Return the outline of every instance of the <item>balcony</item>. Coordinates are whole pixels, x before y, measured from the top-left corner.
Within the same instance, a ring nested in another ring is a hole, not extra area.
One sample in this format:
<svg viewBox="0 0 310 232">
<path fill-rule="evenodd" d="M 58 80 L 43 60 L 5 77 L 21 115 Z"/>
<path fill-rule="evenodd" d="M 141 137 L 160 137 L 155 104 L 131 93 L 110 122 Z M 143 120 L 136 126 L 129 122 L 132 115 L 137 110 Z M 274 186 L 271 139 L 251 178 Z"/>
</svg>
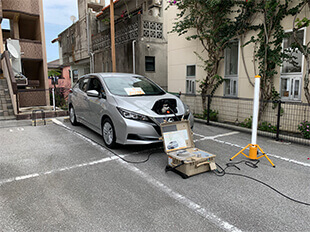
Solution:
<svg viewBox="0 0 310 232">
<path fill-rule="evenodd" d="M 40 42 L 28 40 L 22 39 L 20 41 L 21 52 L 23 52 L 22 58 L 25 59 L 43 59 L 42 50 L 42 45 Z"/>
<path fill-rule="evenodd" d="M 39 15 L 40 10 L 39 7 L 39 0 L 13 0 L 15 1 L 9 0 L 2 0 L 2 7 L 3 11 L 12 12 L 17 12 L 26 13 L 32 15 Z"/>
</svg>

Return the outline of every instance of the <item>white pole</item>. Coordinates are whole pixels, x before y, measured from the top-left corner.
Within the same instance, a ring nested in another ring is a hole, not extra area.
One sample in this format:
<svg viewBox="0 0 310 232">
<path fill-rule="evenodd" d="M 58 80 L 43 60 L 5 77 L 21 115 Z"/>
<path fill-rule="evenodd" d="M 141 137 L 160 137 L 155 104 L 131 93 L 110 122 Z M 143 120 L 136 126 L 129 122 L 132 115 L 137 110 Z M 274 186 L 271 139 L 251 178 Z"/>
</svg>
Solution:
<svg viewBox="0 0 310 232">
<path fill-rule="evenodd" d="M 56 111 L 55 102 L 55 90 L 53 87 L 52 91 L 53 103 L 53 110 Z"/>
<path fill-rule="evenodd" d="M 136 40 L 133 40 L 132 43 L 133 57 L 133 72 L 135 75 L 135 46 Z"/>
<path fill-rule="evenodd" d="M 258 121 L 259 103 L 260 85 L 260 76 L 258 75 L 256 76 L 255 77 L 255 81 L 254 98 L 253 109 L 252 126 L 252 137 L 251 144 L 257 144 L 257 133 Z"/>
</svg>

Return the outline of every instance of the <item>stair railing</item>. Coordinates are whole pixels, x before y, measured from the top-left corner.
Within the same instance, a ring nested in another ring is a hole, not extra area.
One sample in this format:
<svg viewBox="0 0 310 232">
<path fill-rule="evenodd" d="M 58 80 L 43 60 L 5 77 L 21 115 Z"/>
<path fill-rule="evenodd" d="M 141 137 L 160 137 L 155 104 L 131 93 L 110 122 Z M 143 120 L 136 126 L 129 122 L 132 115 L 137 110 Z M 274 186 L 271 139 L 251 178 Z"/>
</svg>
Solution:
<svg viewBox="0 0 310 232">
<path fill-rule="evenodd" d="M 12 102 L 14 113 L 16 116 L 19 112 L 18 93 L 17 85 L 12 67 L 8 51 L 4 51 L 1 56 L 1 60 L 3 72 L 4 77 L 6 78 L 8 83 L 8 87 L 10 95 Z"/>
</svg>

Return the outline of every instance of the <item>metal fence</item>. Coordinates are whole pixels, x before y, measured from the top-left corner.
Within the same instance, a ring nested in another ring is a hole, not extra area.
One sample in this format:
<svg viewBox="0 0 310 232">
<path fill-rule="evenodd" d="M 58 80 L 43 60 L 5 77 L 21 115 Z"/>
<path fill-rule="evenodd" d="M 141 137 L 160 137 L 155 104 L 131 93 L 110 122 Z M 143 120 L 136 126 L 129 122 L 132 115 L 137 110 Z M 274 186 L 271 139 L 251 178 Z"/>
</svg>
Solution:
<svg viewBox="0 0 310 232">
<path fill-rule="evenodd" d="M 260 113 L 259 118 L 259 127 L 258 125 L 259 134 L 268 136 L 278 140 L 291 141 L 308 145 L 310 145 L 310 104 L 298 102 L 266 101 L 260 103 L 260 107 L 265 106 L 263 113 Z M 207 112 L 197 112 L 197 106 L 193 106 L 196 110 L 196 116 L 206 119 L 208 123 L 212 124 L 220 123 L 229 126 L 233 126 L 236 128 L 247 128 L 251 129 L 253 109 L 253 99 L 237 98 L 229 98 L 216 96 L 212 97 L 208 96 Z M 195 104 L 202 103 L 196 100 L 195 100 Z"/>
</svg>

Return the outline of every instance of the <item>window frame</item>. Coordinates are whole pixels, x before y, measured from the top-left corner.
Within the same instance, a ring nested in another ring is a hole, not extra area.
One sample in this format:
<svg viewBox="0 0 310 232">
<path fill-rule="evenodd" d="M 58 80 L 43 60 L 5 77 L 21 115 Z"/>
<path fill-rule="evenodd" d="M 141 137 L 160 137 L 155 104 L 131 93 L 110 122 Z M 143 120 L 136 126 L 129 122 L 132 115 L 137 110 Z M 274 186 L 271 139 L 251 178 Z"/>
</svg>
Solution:
<svg viewBox="0 0 310 232">
<path fill-rule="evenodd" d="M 302 84 L 304 68 L 304 56 L 302 53 L 301 62 L 301 71 L 299 72 L 288 72 L 290 73 L 283 72 L 284 68 L 281 64 L 280 71 L 280 83 L 279 89 L 281 100 L 288 101 L 301 101 Z M 289 92 L 288 96 L 283 96 L 282 88 L 283 82 L 283 81 L 287 79 L 288 79 L 288 86 Z M 298 96 L 299 97 L 294 97 L 295 85 L 295 81 L 299 81 Z M 300 31 L 302 30 L 303 32 L 303 45 L 305 45 L 306 41 L 306 32 L 307 28 L 301 28 Z M 291 33 L 294 31 L 290 29 L 291 30 L 285 30 L 285 33 Z M 284 39 L 282 42 L 282 52 L 284 52 Z M 293 85 L 292 87 L 292 83 L 293 81 Z"/>
<path fill-rule="evenodd" d="M 186 80 L 185 84 L 186 94 L 196 94 L 196 72 L 197 72 L 196 68 L 196 64 L 190 64 L 186 65 Z M 195 74 L 193 75 L 188 75 L 188 67 L 192 67 L 193 65 L 195 69 Z"/>
<path fill-rule="evenodd" d="M 89 79 L 86 92 L 89 90 L 95 90 L 99 92 L 99 94 L 101 94 L 105 92 L 103 85 L 99 78 L 96 76 L 91 76 L 93 75 L 89 76 L 88 75 L 88 79 Z M 90 89 L 91 82 L 93 81 L 96 80 L 100 86 L 100 91 L 99 91 L 96 89 L 92 88 Z"/>
<path fill-rule="evenodd" d="M 238 47 L 237 52 L 238 50 L 237 59 L 237 67 L 236 69 L 237 73 L 235 74 L 226 74 L 227 63 L 226 60 L 228 49 L 227 51 L 227 47 L 224 52 L 224 81 L 223 96 L 228 97 L 238 97 L 238 85 L 239 73 L 240 55 L 240 40 L 237 39 L 230 42 L 231 43 L 236 43 Z M 229 94 L 226 93 L 227 81 L 229 80 L 230 85 L 229 88 Z M 235 93 L 232 93 L 234 89 L 234 82 L 236 82 L 236 86 Z"/>
<path fill-rule="evenodd" d="M 155 72 L 156 70 L 156 61 L 155 56 L 145 56 L 145 72 Z M 148 70 L 147 67 L 147 58 L 152 58 L 153 60 L 153 69 L 152 70 Z"/>
<path fill-rule="evenodd" d="M 85 93 L 86 93 L 87 89 L 88 91 L 88 87 L 90 80 L 91 79 L 87 76 L 83 77 L 78 80 L 78 86 L 79 90 Z M 83 82 L 83 85 L 82 83 L 80 82 Z M 80 85 L 82 84 L 82 86 Z"/>
</svg>

